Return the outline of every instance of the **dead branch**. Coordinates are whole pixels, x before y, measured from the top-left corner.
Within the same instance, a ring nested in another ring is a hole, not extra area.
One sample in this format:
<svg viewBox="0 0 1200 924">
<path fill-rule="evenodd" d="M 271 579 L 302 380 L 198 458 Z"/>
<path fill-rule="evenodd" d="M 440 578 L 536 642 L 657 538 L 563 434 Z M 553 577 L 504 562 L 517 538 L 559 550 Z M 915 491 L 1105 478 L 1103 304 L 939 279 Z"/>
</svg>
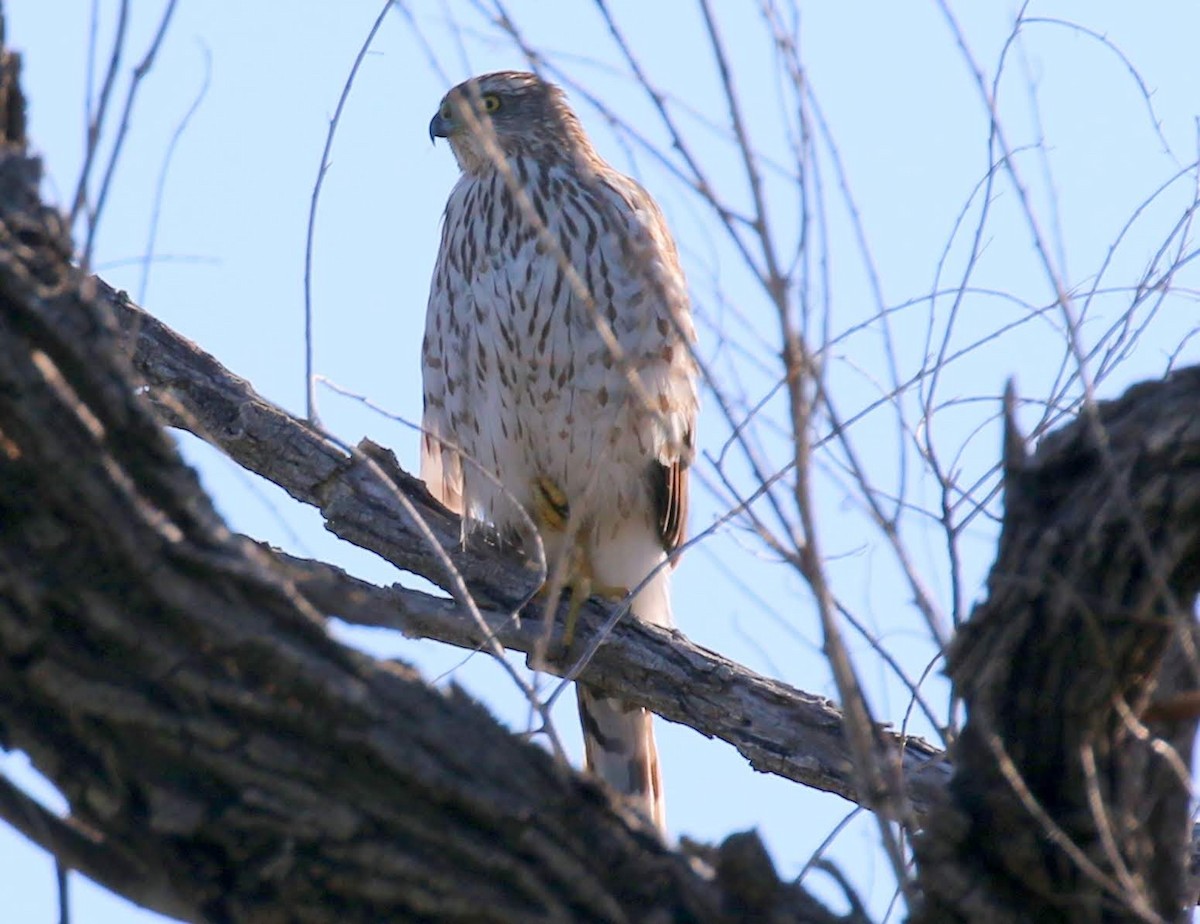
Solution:
<svg viewBox="0 0 1200 924">
<path fill-rule="evenodd" d="M 216 360 L 97 280 L 98 290 L 132 339 L 133 363 L 150 387 L 150 397 L 171 423 L 193 432 L 246 468 L 284 488 L 292 497 L 320 508 L 332 533 L 377 553 L 400 568 L 446 587 L 446 576 L 421 536 L 417 535 L 389 486 L 329 443 L 303 421 L 274 406 Z M 860 802 L 839 710 L 832 702 L 760 675 L 673 632 L 623 620 L 582 675 L 591 686 L 615 691 L 667 718 L 733 744 L 755 767 Z M 541 631 L 541 616 L 531 607 L 522 625 L 512 619 L 510 607 L 524 600 L 537 583 L 536 575 L 501 549 L 482 545 L 461 546 L 459 519 L 436 504 L 420 481 L 402 471 L 387 451 L 371 445 L 369 455 L 386 469 L 393 486 L 416 505 L 478 600 L 492 602 L 488 625 L 506 647 L 532 654 Z M 450 601 L 397 587 L 383 589 L 354 579 L 327 565 L 279 556 L 308 597 L 325 613 L 351 621 L 390 626 L 409 634 L 474 649 L 486 642 L 473 620 Z M 950 774 L 939 749 L 921 740 L 892 733 L 889 738 L 902 755 L 910 801 L 922 812 Z M 606 612 L 594 603 L 581 617 L 580 650 L 605 620 Z M 547 666 L 563 670 L 572 663 L 564 654 Z"/>
</svg>

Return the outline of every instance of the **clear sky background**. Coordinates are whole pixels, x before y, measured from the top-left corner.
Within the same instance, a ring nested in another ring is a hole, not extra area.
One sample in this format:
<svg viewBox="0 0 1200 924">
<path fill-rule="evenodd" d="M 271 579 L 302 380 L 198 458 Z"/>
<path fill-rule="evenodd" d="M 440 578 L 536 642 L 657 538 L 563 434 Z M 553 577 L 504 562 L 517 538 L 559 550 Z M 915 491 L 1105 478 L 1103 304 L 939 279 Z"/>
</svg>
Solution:
<svg viewBox="0 0 1200 924">
<path fill-rule="evenodd" d="M 987 113 L 960 48 L 936 2 L 803 2 L 795 39 L 821 118 L 817 160 L 826 197 L 823 238 L 807 276 L 829 319 L 809 334 L 828 337 L 828 377 L 867 471 L 882 493 L 904 497 L 903 542 L 946 620 L 957 606 L 942 535 L 927 515 L 941 500 L 911 440 L 929 437 L 943 462 L 986 497 L 998 450 L 997 397 L 1012 376 L 1023 398 L 1022 423 L 1039 425 L 1063 364 L 1062 314 L 1043 310 L 1054 298 L 1011 184 L 999 177 L 976 245 L 989 159 Z M 376 1 L 217 4 L 182 0 L 163 49 L 139 96 L 97 239 L 94 264 L 102 275 L 284 407 L 304 413 L 303 275 L 306 223 L 326 132 L 351 64 L 382 4 Z M 1009 47 L 996 101 L 1055 267 L 1075 296 L 1085 348 L 1114 344 L 1113 325 L 1164 243 L 1190 255 L 1191 245 L 1170 237 L 1194 197 L 1200 102 L 1200 4 L 1116 0 L 1045 0 L 1029 4 L 1020 41 Z M 526 64 L 471 2 L 410 3 L 423 43 L 403 14 L 390 14 L 361 69 L 335 140 L 317 221 L 314 273 L 316 368 L 325 378 L 410 422 L 420 419 L 419 345 L 442 208 L 457 171 L 446 145 L 431 146 L 426 126 L 446 88 L 471 74 Z M 692 550 L 676 573 L 676 618 L 688 637 L 809 692 L 834 696 L 811 598 L 791 571 L 772 561 L 748 530 L 730 524 Z M 772 390 L 777 321 L 713 218 L 660 164 L 623 138 L 579 91 L 571 95 L 604 156 L 640 178 L 662 204 L 678 236 L 702 331 L 701 353 L 725 388 L 749 406 Z M 672 830 L 708 841 L 756 825 L 784 875 L 794 875 L 853 806 L 750 770 L 727 745 L 660 723 Z M 6 4 L 8 42 L 24 54 L 32 143 L 45 159 L 47 197 L 69 204 L 82 165 L 87 74 L 91 5 L 80 0 L 18 0 Z M 869 521 L 836 451 L 819 459 L 818 519 L 836 593 L 915 679 L 937 653 L 885 540 Z M 666 94 L 724 197 L 741 206 L 748 200 L 701 20 L 692 2 L 612 0 L 610 7 L 652 79 Z M 232 528 L 385 584 L 408 577 L 325 534 L 318 516 L 188 436 L 181 445 Z M 590 3 L 515 0 L 506 7 L 532 43 L 554 52 L 557 66 L 659 145 L 667 138 Z M 781 240 L 794 242 L 800 232 L 775 60 L 752 2 L 714 0 L 754 140 L 769 159 L 767 199 Z M 1172 280 L 1172 295 L 1140 307 L 1121 364 L 1093 360 L 1101 397 L 1198 357 L 1197 274 L 1189 262 Z M 513 684 L 487 658 L 379 632 L 335 629 L 354 644 L 417 664 L 431 681 L 463 683 L 514 729 L 528 720 Z M 0 893 L 5 921 L 51 922 L 56 913 L 51 859 L 0 826 Z M 325 388 L 318 394 L 323 423 L 348 442 L 370 435 L 415 470 L 417 437 L 411 428 Z M 829 853 L 882 916 L 894 883 L 861 816 L 840 833 Z M 960 1 L 951 5 L 990 89 L 1018 11 L 1015 4 Z M 879 719 L 904 723 L 910 696 L 859 635 L 848 633 Z M 996 541 L 996 520 L 980 515 L 964 531 L 958 607 L 978 598 Z M 73 877 L 74 919 L 92 924 L 160 920 Z M 145 51 L 164 5 L 135 3 L 114 108 L 123 104 L 130 68 Z M 776 401 L 754 421 L 771 467 L 788 458 Z M 913 381 L 943 344 L 963 357 L 874 410 L 893 379 Z M 62 803 L 19 754 L 0 754 L 0 769 L 55 806 Z M 701 531 L 728 508 L 728 498 L 697 484 L 691 526 Z M 142 272 L 165 157 L 182 119 L 199 97 L 165 175 L 150 273 Z M 701 449 L 718 457 L 730 430 L 708 399 L 701 422 Z M 97 76 L 107 61 L 118 3 L 100 1 Z M 980 249 L 967 298 L 930 297 L 961 284 L 972 246 Z M 580 747 L 569 696 L 557 723 L 574 755 Z M 944 717 L 945 688 L 934 672 L 921 689 Z M 909 727 L 936 741 L 936 728 L 916 714 Z M 845 194 L 851 195 L 868 248 L 861 249 Z M 727 468 L 742 489 L 753 488 L 740 462 Z M 934 422 L 920 419 L 922 397 L 940 409 Z M 886 352 L 880 307 L 887 307 L 892 354 Z M 698 475 L 716 481 L 711 462 Z"/>
</svg>

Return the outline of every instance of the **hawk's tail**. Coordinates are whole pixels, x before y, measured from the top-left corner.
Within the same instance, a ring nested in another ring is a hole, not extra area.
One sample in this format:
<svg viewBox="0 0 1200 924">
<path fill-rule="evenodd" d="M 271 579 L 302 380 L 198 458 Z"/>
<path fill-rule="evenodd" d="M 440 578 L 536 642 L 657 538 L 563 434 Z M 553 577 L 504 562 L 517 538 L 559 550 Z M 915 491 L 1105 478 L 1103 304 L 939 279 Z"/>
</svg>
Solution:
<svg viewBox="0 0 1200 924">
<path fill-rule="evenodd" d="M 620 699 L 603 695 L 581 684 L 577 684 L 576 688 L 586 756 L 586 768 L 603 779 L 611 786 L 634 801 L 644 814 L 665 833 L 665 801 L 661 781 L 660 767 L 653 727 L 653 715 L 643 707 L 632 705 Z"/>
</svg>

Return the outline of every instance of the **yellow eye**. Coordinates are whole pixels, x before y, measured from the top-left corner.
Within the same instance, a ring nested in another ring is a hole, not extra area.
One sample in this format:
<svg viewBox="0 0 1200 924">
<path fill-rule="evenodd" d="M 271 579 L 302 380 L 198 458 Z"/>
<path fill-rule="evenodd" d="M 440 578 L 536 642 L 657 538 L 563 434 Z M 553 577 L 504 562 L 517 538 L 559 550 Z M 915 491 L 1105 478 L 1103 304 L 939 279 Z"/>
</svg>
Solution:
<svg viewBox="0 0 1200 924">
<path fill-rule="evenodd" d="M 489 114 L 494 113 L 501 108 L 501 99 L 495 94 L 487 94 L 482 97 L 482 103 L 484 112 Z"/>
</svg>

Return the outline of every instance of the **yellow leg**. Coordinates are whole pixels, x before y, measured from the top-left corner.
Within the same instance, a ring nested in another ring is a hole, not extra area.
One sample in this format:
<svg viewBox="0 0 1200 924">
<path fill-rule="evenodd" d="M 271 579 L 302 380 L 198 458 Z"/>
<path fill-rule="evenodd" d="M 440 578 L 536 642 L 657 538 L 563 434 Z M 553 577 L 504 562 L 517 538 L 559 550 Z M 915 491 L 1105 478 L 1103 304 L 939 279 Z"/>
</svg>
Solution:
<svg viewBox="0 0 1200 924">
<path fill-rule="evenodd" d="M 566 647 L 571 646 L 579 613 L 585 601 L 594 595 L 619 600 L 628 594 L 627 588 L 596 583 L 589 555 L 579 529 L 575 529 L 568 552 L 570 556 L 561 588 L 566 590 L 569 596 L 563 640 Z M 566 532 L 570 523 L 570 506 L 565 494 L 551 479 L 540 475 L 533 483 L 534 504 L 533 517 L 540 531 Z M 548 580 L 538 592 L 543 598 L 552 599 L 551 588 L 552 582 Z M 555 563 L 548 563 L 553 572 Z"/>
<path fill-rule="evenodd" d="M 578 540 L 571 547 L 571 560 L 568 572 L 567 584 L 570 595 L 570 600 L 564 626 L 564 645 L 569 648 L 573 642 L 574 631 L 579 613 L 584 603 L 592 596 L 606 598 L 612 601 L 620 601 L 629 594 L 628 588 L 612 585 L 597 583 L 593 570 L 590 555 L 583 542 Z"/>
</svg>

